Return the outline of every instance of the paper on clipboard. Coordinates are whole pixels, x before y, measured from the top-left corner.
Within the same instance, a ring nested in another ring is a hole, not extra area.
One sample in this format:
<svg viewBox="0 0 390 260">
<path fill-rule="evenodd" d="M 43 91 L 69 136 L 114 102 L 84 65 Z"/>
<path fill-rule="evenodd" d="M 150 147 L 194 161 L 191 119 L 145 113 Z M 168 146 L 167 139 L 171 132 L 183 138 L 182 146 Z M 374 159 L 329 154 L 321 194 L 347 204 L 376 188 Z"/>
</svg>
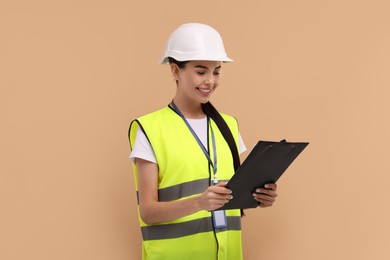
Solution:
<svg viewBox="0 0 390 260">
<path fill-rule="evenodd" d="M 254 208 L 258 206 L 258 202 L 253 198 L 252 194 L 256 188 L 262 187 L 268 183 L 275 183 L 298 156 L 306 147 L 310 143 L 306 142 L 287 142 L 283 139 L 281 142 L 267 141 L 259 141 L 252 150 L 248 156 L 227 184 L 226 187 L 232 190 L 233 199 L 231 200 L 219 209 L 237 209 Z"/>
</svg>

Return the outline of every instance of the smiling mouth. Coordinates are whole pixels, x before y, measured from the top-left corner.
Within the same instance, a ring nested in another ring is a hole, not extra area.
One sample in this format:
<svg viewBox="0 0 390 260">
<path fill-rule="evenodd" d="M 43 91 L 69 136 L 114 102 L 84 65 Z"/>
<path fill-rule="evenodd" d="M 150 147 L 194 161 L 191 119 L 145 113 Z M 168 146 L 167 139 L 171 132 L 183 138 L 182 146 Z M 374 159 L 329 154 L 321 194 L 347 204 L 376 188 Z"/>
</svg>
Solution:
<svg viewBox="0 0 390 260">
<path fill-rule="evenodd" d="M 207 89 L 197 88 L 200 92 L 207 94 L 211 92 L 211 89 Z"/>
</svg>

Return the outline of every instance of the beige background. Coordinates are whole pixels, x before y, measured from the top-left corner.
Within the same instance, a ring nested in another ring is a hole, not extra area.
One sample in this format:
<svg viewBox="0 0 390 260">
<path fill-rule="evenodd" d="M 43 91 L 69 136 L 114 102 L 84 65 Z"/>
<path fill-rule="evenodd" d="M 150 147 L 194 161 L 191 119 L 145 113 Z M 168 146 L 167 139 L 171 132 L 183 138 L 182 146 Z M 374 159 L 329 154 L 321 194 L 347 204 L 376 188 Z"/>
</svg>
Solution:
<svg viewBox="0 0 390 260">
<path fill-rule="evenodd" d="M 157 64 L 168 36 L 179 24 L 191 21 L 208 23 L 218 29 L 223 36 L 228 53 L 236 61 L 223 67 L 223 81 L 212 100 L 219 109 L 238 118 L 241 132 L 248 147 L 252 147 L 258 139 L 305 141 L 312 142 L 279 182 L 279 196 L 274 208 L 249 210 L 243 221 L 243 242 L 245 259 L 299 260 L 304 259 L 390 259 L 390 229 L 389 176 L 390 122 L 389 118 L 390 80 L 390 2 L 386 0 L 274 1 L 94 1 L 90 0 L 54 1 L 2 1 L 0 5 L 0 252 L 0 260 L 139 259 L 141 239 L 137 221 L 134 182 L 128 157 L 127 127 L 131 119 L 166 105 L 173 96 L 175 88 L 167 67 Z"/>
</svg>

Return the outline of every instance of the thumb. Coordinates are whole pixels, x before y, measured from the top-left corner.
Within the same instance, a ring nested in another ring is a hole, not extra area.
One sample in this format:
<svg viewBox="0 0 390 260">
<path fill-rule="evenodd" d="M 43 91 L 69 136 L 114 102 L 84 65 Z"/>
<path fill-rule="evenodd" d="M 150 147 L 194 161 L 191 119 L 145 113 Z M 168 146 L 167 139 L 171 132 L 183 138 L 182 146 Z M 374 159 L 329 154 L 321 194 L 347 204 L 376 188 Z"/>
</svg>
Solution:
<svg viewBox="0 0 390 260">
<path fill-rule="evenodd" d="M 218 183 L 214 186 L 221 187 L 225 187 L 227 184 L 227 182 L 220 182 Z"/>
<path fill-rule="evenodd" d="M 228 188 L 226 188 L 227 182 L 221 182 L 211 187 L 214 187 L 214 192 L 221 194 L 230 194 L 233 192 Z"/>
</svg>

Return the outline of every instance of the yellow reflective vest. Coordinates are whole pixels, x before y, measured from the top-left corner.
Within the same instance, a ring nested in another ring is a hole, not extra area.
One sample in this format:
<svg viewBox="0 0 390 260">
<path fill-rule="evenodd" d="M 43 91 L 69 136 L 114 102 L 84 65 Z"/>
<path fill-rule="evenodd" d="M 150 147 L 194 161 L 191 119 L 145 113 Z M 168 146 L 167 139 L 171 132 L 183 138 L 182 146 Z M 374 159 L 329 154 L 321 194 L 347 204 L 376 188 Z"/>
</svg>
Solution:
<svg viewBox="0 0 390 260">
<path fill-rule="evenodd" d="M 174 110 L 167 106 L 160 110 L 143 116 L 133 121 L 130 126 L 129 132 L 131 148 L 134 144 L 137 130 L 140 127 L 148 139 L 155 154 L 158 165 L 158 201 L 171 201 L 183 199 L 200 194 L 213 183 L 213 170 L 199 145 L 182 119 Z M 213 228 L 212 213 L 204 210 L 195 213 L 172 221 L 151 225 L 144 224 L 138 211 L 139 219 L 143 241 L 142 255 L 144 260 L 207 260 L 211 259 L 226 260 L 242 260 L 241 229 L 241 215 L 240 210 L 226 210 L 227 222 L 227 227 L 219 229 Z M 211 147 L 210 124 L 215 134 L 218 168 L 218 175 L 219 181 L 228 181 L 234 173 L 233 159 L 229 147 L 214 121 L 210 119 L 208 133 L 210 157 L 214 156 Z M 238 145 L 238 126 L 236 121 L 233 117 L 222 114 L 232 133 Z M 136 188 L 138 193 L 138 179 L 137 166 L 133 164 Z"/>
</svg>

